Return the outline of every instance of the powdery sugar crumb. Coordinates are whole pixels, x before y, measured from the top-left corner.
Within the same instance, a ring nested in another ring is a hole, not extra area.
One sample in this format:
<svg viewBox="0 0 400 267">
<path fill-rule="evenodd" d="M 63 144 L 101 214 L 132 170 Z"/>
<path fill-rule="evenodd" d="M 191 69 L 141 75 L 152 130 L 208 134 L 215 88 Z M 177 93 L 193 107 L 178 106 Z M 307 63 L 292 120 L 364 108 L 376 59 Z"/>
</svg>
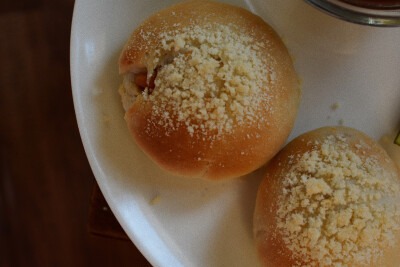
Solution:
<svg viewBox="0 0 400 267">
<path fill-rule="evenodd" d="M 299 156 L 298 162 L 292 166 L 288 174 L 283 181 L 283 192 L 278 201 L 278 228 L 286 245 L 296 257 L 303 259 L 307 266 L 341 266 L 366 265 L 376 262 L 381 255 L 384 248 L 394 245 L 395 239 L 394 231 L 400 230 L 400 213 L 399 184 L 395 182 L 397 178 L 395 174 L 389 173 L 380 167 L 373 156 L 363 159 L 347 148 L 346 137 L 331 135 L 322 143 L 320 148 Z"/>
<path fill-rule="evenodd" d="M 161 34 L 162 43 L 160 49 L 155 52 L 157 56 L 152 63 L 156 66 L 165 63 L 158 71 L 155 81 L 155 90 L 150 94 L 146 89 L 143 93 L 143 100 L 153 102 L 153 118 L 157 118 L 159 125 L 167 126 L 171 131 L 180 125 L 185 125 L 189 134 L 200 133 L 206 135 L 210 130 L 219 133 L 230 132 L 235 125 L 250 124 L 264 120 L 257 112 L 261 105 L 272 113 L 274 111 L 267 105 L 270 98 L 265 84 L 274 82 L 275 76 L 273 69 L 265 68 L 272 65 L 266 63 L 267 59 L 260 52 L 264 45 L 256 42 L 244 33 L 239 33 L 233 24 L 226 26 L 212 23 L 201 26 L 189 26 L 179 32 L 173 31 Z"/>
</svg>

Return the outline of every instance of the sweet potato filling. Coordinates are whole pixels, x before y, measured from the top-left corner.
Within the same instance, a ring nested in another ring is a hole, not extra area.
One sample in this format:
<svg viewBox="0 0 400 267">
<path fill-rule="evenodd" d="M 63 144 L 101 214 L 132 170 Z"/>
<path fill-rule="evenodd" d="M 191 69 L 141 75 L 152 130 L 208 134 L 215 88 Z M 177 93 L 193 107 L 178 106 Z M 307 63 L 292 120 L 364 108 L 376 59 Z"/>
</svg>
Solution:
<svg viewBox="0 0 400 267">
<path fill-rule="evenodd" d="M 144 88 L 148 88 L 148 93 L 150 94 L 153 90 L 155 86 L 155 84 L 154 82 L 157 75 L 157 69 L 155 69 L 152 76 L 150 78 L 148 83 L 147 80 L 147 72 L 136 75 L 134 79 L 134 82 L 142 92 L 146 89 Z"/>
</svg>

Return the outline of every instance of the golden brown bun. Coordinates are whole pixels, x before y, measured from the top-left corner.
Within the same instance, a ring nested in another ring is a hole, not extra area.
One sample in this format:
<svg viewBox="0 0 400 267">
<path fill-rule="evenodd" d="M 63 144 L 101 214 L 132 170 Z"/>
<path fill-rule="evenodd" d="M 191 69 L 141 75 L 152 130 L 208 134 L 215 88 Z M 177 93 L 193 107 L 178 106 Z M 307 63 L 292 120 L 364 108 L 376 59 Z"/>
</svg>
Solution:
<svg viewBox="0 0 400 267">
<path fill-rule="evenodd" d="M 162 50 L 163 37 L 159 33 L 174 31 L 178 33 L 185 32 L 187 28 L 198 26 L 202 27 L 211 23 L 222 25 L 228 25 L 238 35 L 245 33 L 253 39 L 252 43 L 258 43 L 265 47 L 259 52 L 262 57 L 268 58 L 268 65 L 262 65 L 266 69 L 273 69 L 275 76 L 273 82 L 263 82 L 263 90 L 268 89 L 268 99 L 260 97 L 260 103 L 253 107 L 257 118 L 263 119 L 252 123 L 234 124 L 232 131 L 221 134 L 216 130 L 208 130 L 205 134 L 197 129 L 190 133 L 186 124 L 177 122 L 177 116 L 171 115 L 174 130 L 170 131 L 163 125 L 158 123 L 163 115 L 153 113 L 154 103 L 147 101 L 139 94 L 136 100 L 126 113 L 125 118 L 131 133 L 135 140 L 142 150 L 162 168 L 177 175 L 189 177 L 202 177 L 208 179 L 223 179 L 244 175 L 260 167 L 273 157 L 285 142 L 293 126 L 301 97 L 293 64 L 287 50 L 277 34 L 259 17 L 241 8 L 226 4 L 209 1 L 192 1 L 177 4 L 154 14 L 147 19 L 133 32 L 120 57 L 120 74 L 147 72 L 152 73 L 160 63 L 158 51 Z M 164 110 L 173 114 L 172 107 L 166 107 Z M 157 82 L 154 91 L 158 91 Z M 197 122 L 192 115 L 191 120 Z M 123 97 L 127 95 L 123 92 Z"/>
<path fill-rule="evenodd" d="M 259 17 L 248 11 L 242 8 L 227 4 L 211 1 L 189 1 L 176 4 L 168 8 L 159 11 L 151 16 L 141 23 L 139 27 L 134 30 L 124 48 L 120 56 L 119 65 L 121 74 L 131 71 L 135 72 L 139 72 L 144 69 L 151 71 L 154 67 L 152 62 L 155 56 L 154 51 L 158 49 L 163 39 L 158 34 L 172 30 L 182 30 L 188 26 L 194 24 L 199 25 L 211 22 L 219 23 L 223 25 L 233 24 L 246 31 L 257 41 L 265 43 L 272 42 L 271 51 L 264 50 L 265 54 L 272 53 L 277 60 L 280 68 L 282 68 L 290 80 L 289 82 L 295 82 L 296 78 L 290 76 L 294 75 L 294 69 L 286 48 L 277 34 L 272 28 Z M 153 34 L 141 34 L 143 33 L 155 33 Z"/>
<path fill-rule="evenodd" d="M 301 240 L 302 234 L 309 230 L 311 217 L 315 219 L 322 215 L 317 209 L 311 214 L 299 206 L 289 213 L 282 219 L 279 214 L 283 211 L 287 211 L 293 203 L 288 200 L 290 196 L 295 199 L 293 191 L 284 196 L 283 189 L 293 188 L 301 186 L 301 182 L 295 182 L 290 186 L 284 186 L 284 180 L 292 174 L 294 169 L 302 163 L 304 167 L 311 162 L 310 158 L 307 164 L 303 164 L 305 154 L 316 150 L 321 157 L 323 142 L 332 137 L 338 136 L 344 140 L 341 144 L 346 146 L 344 151 L 349 159 L 343 159 L 353 161 L 345 171 L 336 169 L 337 175 L 342 171 L 346 174 L 340 180 L 346 179 L 344 190 L 344 202 L 339 205 L 334 205 L 327 210 L 319 232 L 318 241 L 324 238 L 338 241 L 339 232 L 328 237 L 328 221 L 336 210 L 336 215 L 343 210 L 350 209 L 353 214 L 347 225 L 334 230 L 339 231 L 350 230 L 344 234 L 344 239 L 336 244 L 337 253 L 347 260 L 342 266 L 400 266 L 400 233 L 398 228 L 389 234 L 395 243 L 393 247 L 387 246 L 379 241 L 370 241 L 366 232 L 360 231 L 353 241 L 350 237 L 356 232 L 348 229 L 353 229 L 357 210 L 361 207 L 368 207 L 372 214 L 372 218 L 367 219 L 368 224 L 378 223 L 385 216 L 390 217 L 395 221 L 396 227 L 400 227 L 399 214 L 399 187 L 400 181 L 398 171 L 395 165 L 383 149 L 373 140 L 358 130 L 345 127 L 325 127 L 305 133 L 293 140 L 270 161 L 264 179 L 259 187 L 254 216 L 254 233 L 256 245 L 260 259 L 264 266 L 310 266 L 306 264 L 315 263 L 311 266 L 334 266 L 314 259 L 310 261 L 309 254 L 299 253 L 296 246 Z M 370 192 L 380 192 L 380 189 L 370 189 L 367 185 L 358 187 L 361 191 L 349 192 L 349 187 L 358 179 L 362 180 L 361 176 L 350 176 L 346 171 L 353 170 L 357 174 L 361 165 L 373 172 L 388 174 L 385 176 L 377 176 L 378 180 L 384 177 L 395 190 L 388 194 L 382 194 L 381 200 L 349 200 L 353 195 L 368 196 Z M 293 239 L 284 239 L 288 233 L 287 229 L 291 226 L 288 214 L 293 215 L 294 213 L 303 215 L 304 220 L 299 223 L 301 232 L 295 232 Z M 366 262 L 361 262 L 359 256 L 348 255 L 344 248 L 346 242 L 351 245 L 356 244 L 358 252 L 362 250 L 362 240 L 365 247 L 372 249 L 362 256 L 367 258 Z M 373 214 L 374 207 L 380 203 L 379 201 L 385 201 L 397 208 L 397 215 L 393 215 L 393 211 L 379 211 L 383 214 Z M 317 255 L 323 246 L 319 242 L 312 245 L 305 245 L 306 250 Z M 318 205 L 340 191 L 332 186 L 332 182 L 327 182 L 333 190 L 325 195 L 322 200 L 316 201 Z M 375 229 L 375 233 L 387 228 L 392 227 L 387 225 Z M 312 195 L 301 200 L 313 203 Z M 317 176 L 313 173 L 308 173 L 308 179 Z M 330 258 L 335 262 L 344 263 L 336 258 Z M 325 177 L 325 182 L 336 175 L 331 175 L 330 178 Z M 324 168 L 335 165 L 330 162 Z M 297 172 L 296 175 L 300 177 L 304 173 Z M 371 254 L 375 261 L 368 259 Z M 369 165 L 371 160 L 376 163 Z M 361 163 L 356 163 L 358 157 Z M 333 155 L 332 149 L 328 154 Z M 316 172 L 322 170 L 317 167 Z M 342 142 L 337 140 L 332 143 Z M 366 192 L 362 191 L 365 186 Z M 299 187 L 300 191 L 305 189 Z"/>
</svg>

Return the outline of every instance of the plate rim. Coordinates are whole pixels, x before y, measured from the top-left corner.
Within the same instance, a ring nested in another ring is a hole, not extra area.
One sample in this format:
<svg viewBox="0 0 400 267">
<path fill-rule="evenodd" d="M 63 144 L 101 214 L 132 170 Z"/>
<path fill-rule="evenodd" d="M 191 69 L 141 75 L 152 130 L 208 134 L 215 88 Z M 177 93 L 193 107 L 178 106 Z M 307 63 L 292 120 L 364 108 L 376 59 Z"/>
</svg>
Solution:
<svg viewBox="0 0 400 267">
<path fill-rule="evenodd" d="M 110 192 L 106 189 L 106 185 L 100 181 L 99 177 L 103 176 L 100 166 L 99 166 L 89 141 L 88 133 L 84 125 L 85 125 L 83 116 L 77 115 L 84 113 L 78 95 L 79 87 L 77 79 L 78 75 L 76 72 L 79 60 L 78 58 L 79 50 L 78 44 L 81 43 L 78 36 L 79 26 L 77 21 L 79 5 L 84 1 L 80 0 L 76 0 L 74 4 L 71 27 L 70 38 L 70 50 L 69 48 L 70 55 L 69 59 L 70 67 L 70 73 L 71 87 L 74 110 L 79 132 L 84 150 L 90 166 L 96 181 L 113 214 L 133 244 L 153 267 L 163 266 L 164 262 L 162 256 L 163 254 L 154 253 L 145 246 L 146 240 L 142 239 L 135 230 L 124 219 L 112 197 Z M 176 262 L 180 263 L 173 253 L 168 251 Z"/>
</svg>

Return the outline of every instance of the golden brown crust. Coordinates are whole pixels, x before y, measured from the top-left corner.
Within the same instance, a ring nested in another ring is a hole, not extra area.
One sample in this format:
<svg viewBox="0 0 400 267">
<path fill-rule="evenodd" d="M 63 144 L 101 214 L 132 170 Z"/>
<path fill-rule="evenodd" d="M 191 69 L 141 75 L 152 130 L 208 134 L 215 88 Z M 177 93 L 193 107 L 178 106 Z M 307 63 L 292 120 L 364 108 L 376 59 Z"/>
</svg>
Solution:
<svg viewBox="0 0 400 267">
<path fill-rule="evenodd" d="M 257 124 L 246 124 L 235 127 L 231 133 L 215 138 L 207 138 L 195 131 L 191 136 L 182 124 L 166 135 L 164 125 L 157 124 L 157 117 L 152 114 L 152 103 L 146 102 L 140 95 L 124 117 L 135 140 L 145 153 L 167 171 L 183 176 L 196 177 L 201 177 L 209 179 L 220 179 L 240 176 L 248 173 L 263 165 L 276 154 L 287 138 L 293 126 L 300 101 L 300 92 L 293 64 L 285 46 L 273 29 L 257 16 L 241 8 L 221 3 L 209 1 L 192 1 L 178 4 L 163 10 L 151 16 L 140 25 L 132 34 L 120 57 L 120 70 L 122 74 L 129 72 L 141 72 L 145 69 L 151 72 L 156 68 L 154 64 L 155 51 L 160 49 L 162 41 L 161 33 L 173 30 L 179 32 L 183 31 L 185 27 L 213 22 L 225 25 L 232 23 L 239 27 L 239 33 L 246 32 L 254 41 L 263 43 L 266 48 L 260 52 L 265 56 L 272 59 L 266 67 L 274 69 L 276 76 L 274 83 L 265 83 L 265 88 L 269 88 L 269 100 L 263 98 L 261 106 L 257 108 L 257 116 L 266 118 Z M 213 132 L 209 132 L 208 137 L 217 134 Z M 268 111 L 265 106 L 271 107 Z"/>
<path fill-rule="evenodd" d="M 139 102 L 134 104 L 132 108 L 126 113 L 126 120 L 133 136 L 139 146 L 154 160 L 164 169 L 172 173 L 177 173 L 183 176 L 192 177 L 201 177 L 211 179 L 221 179 L 231 177 L 236 177 L 247 173 L 251 170 L 255 169 L 261 166 L 275 154 L 283 144 L 286 136 L 283 137 L 278 134 L 284 132 L 290 133 L 291 127 L 288 125 L 286 129 L 278 128 L 279 118 L 275 118 L 278 122 L 271 123 L 272 125 L 263 131 L 257 128 L 252 128 L 248 127 L 238 128 L 233 134 L 227 135 L 223 138 L 218 138 L 213 141 L 208 139 L 203 140 L 197 136 L 192 136 L 187 132 L 186 127 L 182 126 L 175 131 L 171 132 L 168 137 L 165 136 L 164 127 L 160 125 L 153 124 L 150 112 L 143 111 Z"/>
<path fill-rule="evenodd" d="M 259 17 L 242 8 L 227 4 L 210 1 L 189 1 L 176 4 L 168 8 L 159 11 L 148 18 L 132 33 L 121 54 L 119 62 L 121 75 L 133 68 L 136 69 L 148 69 L 152 65 L 152 61 L 154 57 L 154 51 L 157 50 L 162 42 L 162 38 L 159 34 L 173 30 L 179 32 L 191 25 L 195 24 L 200 26 L 210 22 L 226 25 L 231 23 L 246 31 L 249 35 L 257 41 L 267 43 L 272 40 L 272 52 L 281 62 L 283 68 L 293 69 L 291 59 L 287 57 L 287 51 L 276 32 Z"/>
<path fill-rule="evenodd" d="M 283 186 L 283 181 L 289 174 L 291 167 L 297 164 L 299 158 L 291 155 L 302 155 L 307 152 L 310 152 L 316 149 L 321 149 L 321 145 L 326 138 L 333 134 L 342 134 L 347 140 L 349 150 L 356 153 L 363 161 L 372 155 L 377 161 L 379 166 L 388 172 L 397 174 L 397 179 L 391 181 L 395 183 L 400 183 L 397 169 L 393 162 L 382 148 L 373 140 L 361 132 L 347 127 L 324 127 L 304 134 L 298 137 L 292 141 L 274 157 L 269 164 L 266 171 L 265 177 L 259 187 L 254 215 L 254 227 L 253 229 L 256 245 L 260 259 L 264 266 L 302 266 L 306 264 L 301 257 L 296 257 L 293 252 L 289 249 L 283 240 L 281 232 L 278 229 L 278 208 L 279 198 L 282 194 Z M 384 251 L 382 256 L 379 261 L 367 266 L 395 266 L 400 265 L 400 257 L 398 252 L 400 249 L 400 244 L 399 240 L 400 232 L 398 231 L 395 238 L 396 242 L 395 246 Z M 362 264 L 353 263 L 349 266 L 366 266 Z M 366 144 L 361 147 L 359 146 L 360 142 Z M 319 145 L 315 145 L 315 141 L 319 141 Z"/>
</svg>

